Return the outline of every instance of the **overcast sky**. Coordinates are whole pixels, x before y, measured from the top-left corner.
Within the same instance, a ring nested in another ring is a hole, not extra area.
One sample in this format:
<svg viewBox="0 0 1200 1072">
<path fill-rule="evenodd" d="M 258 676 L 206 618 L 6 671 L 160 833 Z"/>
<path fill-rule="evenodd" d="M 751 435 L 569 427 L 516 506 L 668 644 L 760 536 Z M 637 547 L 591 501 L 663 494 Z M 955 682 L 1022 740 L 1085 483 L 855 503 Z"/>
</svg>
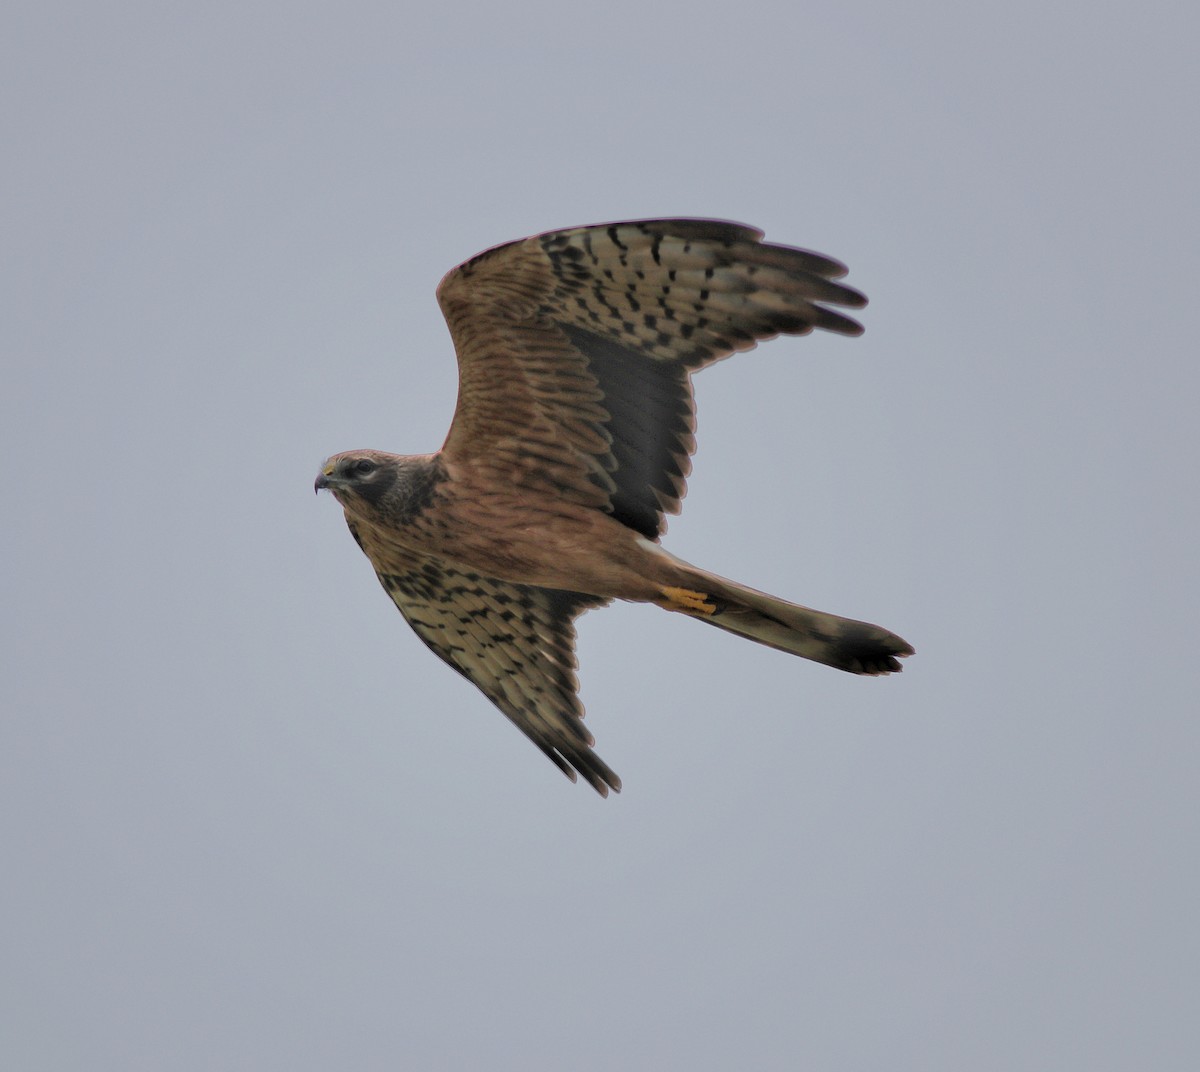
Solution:
<svg viewBox="0 0 1200 1072">
<path fill-rule="evenodd" d="M 1198 401 L 1197 14 L 1186 2 L 855 3 L 77 4 L 15 0 L 1 29 L 0 437 L 7 479 L 0 525 L 0 1048 L 10 1069 L 454 1069 L 1191 1070 L 1200 1064 L 1197 662 Z M 619 605 L 581 620 L 582 691 L 599 752 L 626 784 L 609 801 L 566 781 L 475 689 L 432 657 L 397 614 L 313 477 L 326 454 L 361 446 L 420 453 L 440 446 L 454 408 L 456 363 L 433 293 L 443 272 L 486 246 L 549 228 L 624 218 L 687 214 L 735 219 L 844 260 L 871 300 L 863 338 L 778 339 L 699 376 L 700 447 L 686 508 L 665 544 L 696 564 L 810 606 L 886 624 L 917 646 L 903 675 L 865 680 L 791 658 L 650 607 Z"/>
</svg>

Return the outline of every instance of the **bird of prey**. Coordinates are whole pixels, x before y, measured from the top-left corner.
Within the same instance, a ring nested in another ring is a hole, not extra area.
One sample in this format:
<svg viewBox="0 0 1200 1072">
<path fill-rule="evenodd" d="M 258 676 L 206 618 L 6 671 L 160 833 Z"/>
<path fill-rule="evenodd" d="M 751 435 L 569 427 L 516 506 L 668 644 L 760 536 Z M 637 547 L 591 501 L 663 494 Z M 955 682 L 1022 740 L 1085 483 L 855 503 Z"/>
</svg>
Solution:
<svg viewBox="0 0 1200 1072">
<path fill-rule="evenodd" d="M 447 273 L 436 293 L 458 354 L 459 392 L 453 422 L 441 451 L 415 457 L 358 449 L 329 457 L 315 481 L 343 506 L 349 529 L 404 618 L 433 652 L 472 682 L 574 782 L 578 773 L 602 795 L 621 789 L 620 779 L 594 751 L 578 695 L 575 619 L 615 599 L 652 603 L 765 645 L 852 673 L 874 675 L 898 671 L 913 647 L 884 628 L 795 605 L 696 568 L 660 547 L 666 515 L 679 513 L 696 441 L 692 373 L 777 334 L 804 335 L 817 328 L 852 336 L 863 332 L 858 322 L 828 306 L 863 307 L 867 298 L 839 281 L 846 267 L 822 254 L 762 242 L 763 232 L 731 222 L 660 218 L 556 230 L 488 249 Z"/>
</svg>

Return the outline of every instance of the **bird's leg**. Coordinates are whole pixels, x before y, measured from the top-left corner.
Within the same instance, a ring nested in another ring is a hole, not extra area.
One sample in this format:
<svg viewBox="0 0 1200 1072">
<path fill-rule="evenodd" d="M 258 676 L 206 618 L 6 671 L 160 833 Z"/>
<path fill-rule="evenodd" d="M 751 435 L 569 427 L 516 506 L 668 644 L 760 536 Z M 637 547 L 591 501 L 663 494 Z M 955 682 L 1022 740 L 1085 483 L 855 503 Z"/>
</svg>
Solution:
<svg viewBox="0 0 1200 1072">
<path fill-rule="evenodd" d="M 709 597 L 704 593 L 684 588 L 665 586 L 659 588 L 663 598 L 658 604 L 668 610 L 694 614 L 713 615 L 717 610 L 717 605 L 709 601 Z"/>
</svg>

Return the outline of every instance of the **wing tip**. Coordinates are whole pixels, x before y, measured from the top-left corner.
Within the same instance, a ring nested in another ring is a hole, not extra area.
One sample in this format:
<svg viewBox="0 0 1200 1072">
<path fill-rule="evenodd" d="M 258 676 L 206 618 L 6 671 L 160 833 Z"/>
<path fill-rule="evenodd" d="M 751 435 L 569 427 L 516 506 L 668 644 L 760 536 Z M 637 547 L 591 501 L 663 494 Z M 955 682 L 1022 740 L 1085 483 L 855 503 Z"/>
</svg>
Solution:
<svg viewBox="0 0 1200 1072">
<path fill-rule="evenodd" d="M 537 740 L 538 747 L 572 783 L 577 783 L 580 777 L 602 797 L 607 798 L 610 791 L 620 794 L 622 787 L 621 779 L 592 749 L 583 745 L 570 745 L 562 742 L 556 743 Z"/>
</svg>

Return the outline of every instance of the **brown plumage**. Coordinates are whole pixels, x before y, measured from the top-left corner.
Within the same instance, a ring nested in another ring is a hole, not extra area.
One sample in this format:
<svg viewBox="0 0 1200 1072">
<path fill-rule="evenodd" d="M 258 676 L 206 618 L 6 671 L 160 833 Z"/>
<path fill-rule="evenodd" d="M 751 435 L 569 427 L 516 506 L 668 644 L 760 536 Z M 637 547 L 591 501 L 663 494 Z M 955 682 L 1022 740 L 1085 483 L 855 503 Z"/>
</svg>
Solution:
<svg viewBox="0 0 1200 1072">
<path fill-rule="evenodd" d="M 827 305 L 861 308 L 867 299 L 839 281 L 845 267 L 819 254 L 763 243 L 760 231 L 737 224 L 704 220 L 650 220 L 555 231 L 493 248 L 460 265 L 444 277 L 437 294 L 457 349 L 460 383 L 457 409 L 444 447 L 435 455 L 401 456 L 363 449 L 335 455 L 323 465 L 315 487 L 329 489 L 344 507 L 349 528 L 398 608 L 429 648 L 480 688 L 570 779 L 579 774 L 604 796 L 621 781 L 594 752 L 577 693 L 574 621 L 583 611 L 619 599 L 654 603 L 778 649 L 861 675 L 895 672 L 913 648 L 886 629 L 797 606 L 695 568 L 659 547 L 665 515 L 679 513 L 696 441 L 691 374 L 762 339 L 821 328 L 850 336 L 862 333 L 861 325 Z"/>
</svg>

